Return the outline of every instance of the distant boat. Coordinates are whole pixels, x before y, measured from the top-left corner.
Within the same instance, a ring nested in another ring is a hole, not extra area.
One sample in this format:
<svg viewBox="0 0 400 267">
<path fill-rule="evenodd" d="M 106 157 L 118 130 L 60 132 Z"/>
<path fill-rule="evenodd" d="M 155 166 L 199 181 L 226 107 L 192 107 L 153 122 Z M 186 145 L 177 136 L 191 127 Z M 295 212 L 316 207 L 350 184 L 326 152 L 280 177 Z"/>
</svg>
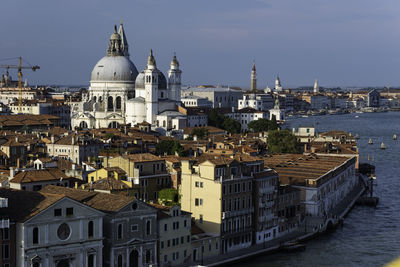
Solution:
<svg viewBox="0 0 400 267">
<path fill-rule="evenodd" d="M 384 150 L 385 148 L 386 150 L 386 147 L 384 143 L 382 141 L 381 146 L 380 148 Z"/>
<path fill-rule="evenodd" d="M 397 135 L 395 133 L 393 136 L 393 140 L 397 140 Z"/>
<path fill-rule="evenodd" d="M 373 144 L 372 138 L 369 138 L 369 140 L 368 144 L 371 144 L 369 145 Z"/>
</svg>

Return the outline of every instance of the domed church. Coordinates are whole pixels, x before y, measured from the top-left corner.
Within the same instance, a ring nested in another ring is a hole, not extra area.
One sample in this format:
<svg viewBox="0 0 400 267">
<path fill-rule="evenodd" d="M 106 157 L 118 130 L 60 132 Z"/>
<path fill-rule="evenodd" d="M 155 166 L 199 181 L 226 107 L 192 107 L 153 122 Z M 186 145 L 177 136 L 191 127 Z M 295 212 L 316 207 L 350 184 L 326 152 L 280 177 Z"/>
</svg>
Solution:
<svg viewBox="0 0 400 267">
<path fill-rule="evenodd" d="M 152 128 L 165 134 L 167 131 L 186 127 L 186 115 L 177 111 L 181 101 L 181 71 L 175 54 L 170 65 L 167 79 L 161 71 L 157 69 L 156 60 L 151 49 L 146 68 L 139 73 L 135 65 L 129 58 L 129 48 L 122 22 L 119 29 L 115 26 L 114 31 L 110 38 L 106 56 L 99 60 L 92 71 L 88 93 L 82 96 L 82 102 L 76 103 L 71 103 L 71 122 L 72 128 L 115 128 L 122 124 L 129 124 L 134 125 L 144 122 L 151 124 Z"/>
</svg>

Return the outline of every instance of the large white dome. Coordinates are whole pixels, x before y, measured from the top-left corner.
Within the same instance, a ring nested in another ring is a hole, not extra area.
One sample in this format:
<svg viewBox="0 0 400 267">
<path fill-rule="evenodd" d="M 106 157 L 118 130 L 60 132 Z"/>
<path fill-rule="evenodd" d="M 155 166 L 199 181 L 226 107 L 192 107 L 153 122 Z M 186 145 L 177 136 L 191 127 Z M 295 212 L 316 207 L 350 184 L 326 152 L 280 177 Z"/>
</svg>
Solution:
<svg viewBox="0 0 400 267">
<path fill-rule="evenodd" d="M 102 81 L 100 82 L 109 81 L 107 82 L 114 81 L 125 81 L 134 82 L 138 74 L 138 72 L 135 66 L 132 61 L 128 58 L 124 56 L 106 56 L 99 60 L 93 69 L 91 76 L 91 82 Z"/>
</svg>

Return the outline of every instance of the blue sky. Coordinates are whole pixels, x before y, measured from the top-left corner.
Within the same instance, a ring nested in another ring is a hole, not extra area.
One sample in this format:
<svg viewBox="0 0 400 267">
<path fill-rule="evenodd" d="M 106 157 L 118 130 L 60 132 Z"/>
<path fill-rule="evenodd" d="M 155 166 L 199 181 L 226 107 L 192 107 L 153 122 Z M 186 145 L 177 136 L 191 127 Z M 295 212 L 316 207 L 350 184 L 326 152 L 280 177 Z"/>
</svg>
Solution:
<svg viewBox="0 0 400 267">
<path fill-rule="evenodd" d="M 396 0 L 204 0 L 78 0 L 59 1 L 53 0 L 2 0 L 2 14 L 0 18 L 0 59 L 22 56 L 32 64 L 39 64 L 42 68 L 34 73 L 27 71 L 25 76 L 33 83 L 76 84 L 88 84 L 92 68 L 99 59 L 104 56 L 113 26 L 123 20 L 130 47 L 131 58 L 139 70 L 144 68 L 150 48 L 154 50 L 158 66 L 165 74 L 175 51 L 182 67 L 184 83 L 189 85 L 204 84 L 219 84 L 248 87 L 252 62 L 256 61 L 259 87 L 273 86 L 275 74 L 279 74 L 284 87 L 311 86 L 316 78 L 321 86 L 383 86 L 387 84 L 400 87 L 400 1 Z"/>
</svg>

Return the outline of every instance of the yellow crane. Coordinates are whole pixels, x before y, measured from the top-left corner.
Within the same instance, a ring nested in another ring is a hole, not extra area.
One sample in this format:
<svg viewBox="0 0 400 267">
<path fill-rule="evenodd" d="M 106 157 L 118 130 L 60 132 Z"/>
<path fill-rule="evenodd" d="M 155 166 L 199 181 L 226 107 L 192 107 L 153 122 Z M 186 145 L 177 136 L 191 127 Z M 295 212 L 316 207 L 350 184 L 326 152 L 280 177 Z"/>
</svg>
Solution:
<svg viewBox="0 0 400 267">
<path fill-rule="evenodd" d="M 0 68 L 3 68 L 7 69 L 7 73 L 8 73 L 8 69 L 17 69 L 18 71 L 18 92 L 19 96 L 18 101 L 18 108 L 20 114 L 22 110 L 22 78 L 23 74 L 22 73 L 22 69 L 30 69 L 33 71 L 35 71 L 41 68 L 37 65 L 33 65 L 33 66 L 28 63 L 30 65 L 28 66 L 23 66 L 22 63 L 22 57 L 18 57 L 19 63 L 18 65 L 1 65 L 0 63 Z"/>
</svg>

